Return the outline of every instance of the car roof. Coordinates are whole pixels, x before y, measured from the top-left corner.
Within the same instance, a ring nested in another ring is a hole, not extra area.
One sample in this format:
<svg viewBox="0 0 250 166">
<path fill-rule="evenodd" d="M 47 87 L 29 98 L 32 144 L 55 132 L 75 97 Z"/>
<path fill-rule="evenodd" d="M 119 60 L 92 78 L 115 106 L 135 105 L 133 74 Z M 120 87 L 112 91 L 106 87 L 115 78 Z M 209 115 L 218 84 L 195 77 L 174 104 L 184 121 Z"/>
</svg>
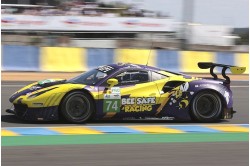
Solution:
<svg viewBox="0 0 250 166">
<path fill-rule="evenodd" d="M 106 65 L 109 66 L 113 67 L 116 71 L 119 70 L 132 68 L 130 69 L 140 69 L 153 71 L 166 75 L 170 76 L 177 75 L 183 75 L 182 73 L 178 73 L 174 72 L 159 68 L 145 65 L 138 64 L 128 63 L 119 63 L 115 64 Z"/>
<path fill-rule="evenodd" d="M 107 66 L 110 66 L 118 70 L 121 69 L 129 68 L 133 68 L 133 69 L 135 68 L 148 70 L 152 70 L 161 71 L 161 69 L 155 67 L 144 65 L 139 64 L 127 63 L 119 63 L 115 64 L 111 64 Z"/>
</svg>

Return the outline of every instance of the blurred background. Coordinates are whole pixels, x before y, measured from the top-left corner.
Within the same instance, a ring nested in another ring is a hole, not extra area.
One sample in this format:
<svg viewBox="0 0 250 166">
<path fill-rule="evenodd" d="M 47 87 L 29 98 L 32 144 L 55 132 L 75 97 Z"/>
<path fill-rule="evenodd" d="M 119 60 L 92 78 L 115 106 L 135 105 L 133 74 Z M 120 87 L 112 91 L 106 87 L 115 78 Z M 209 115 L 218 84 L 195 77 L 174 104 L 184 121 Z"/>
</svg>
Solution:
<svg viewBox="0 0 250 166">
<path fill-rule="evenodd" d="M 205 72 L 198 69 L 197 62 L 202 61 L 209 61 L 234 65 L 245 66 L 249 65 L 248 55 L 249 49 L 249 17 L 248 0 L 211 0 L 207 1 L 203 0 L 129 0 L 127 1 L 111 0 L 1 0 L 2 66 L 2 71 L 28 71 L 71 72 L 84 71 L 97 66 L 111 63 L 122 62 L 131 62 L 135 63 L 146 64 L 149 55 L 149 65 L 165 68 L 170 70 L 193 73 L 198 72 Z"/>
</svg>

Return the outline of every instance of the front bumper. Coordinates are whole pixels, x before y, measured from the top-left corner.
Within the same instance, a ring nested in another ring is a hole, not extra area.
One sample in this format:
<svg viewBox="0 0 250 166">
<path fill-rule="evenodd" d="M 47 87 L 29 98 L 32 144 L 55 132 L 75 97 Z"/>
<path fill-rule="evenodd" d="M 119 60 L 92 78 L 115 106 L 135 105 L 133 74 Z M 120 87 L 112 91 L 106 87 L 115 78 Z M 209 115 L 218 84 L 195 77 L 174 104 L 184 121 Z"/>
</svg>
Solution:
<svg viewBox="0 0 250 166">
<path fill-rule="evenodd" d="M 24 120 L 33 121 L 54 121 L 59 119 L 58 116 L 58 106 L 47 107 L 35 108 L 28 108 L 27 105 L 21 104 L 14 104 L 14 109 L 7 109 L 6 112 L 11 113 L 15 115 L 19 118 Z"/>
</svg>

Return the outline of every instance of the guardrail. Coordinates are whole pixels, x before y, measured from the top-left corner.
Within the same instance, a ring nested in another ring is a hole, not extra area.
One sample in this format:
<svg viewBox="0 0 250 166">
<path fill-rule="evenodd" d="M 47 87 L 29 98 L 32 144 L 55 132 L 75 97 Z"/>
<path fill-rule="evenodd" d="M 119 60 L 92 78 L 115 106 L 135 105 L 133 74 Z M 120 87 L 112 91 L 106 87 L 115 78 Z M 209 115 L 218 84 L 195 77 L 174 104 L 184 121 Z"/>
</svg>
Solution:
<svg viewBox="0 0 250 166">
<path fill-rule="evenodd" d="M 210 70 L 200 70 L 196 64 L 201 61 L 227 64 L 247 67 L 246 73 L 249 73 L 248 69 L 249 65 L 249 53 L 214 52 L 188 51 L 181 51 L 157 49 L 150 50 L 148 49 L 127 49 L 87 48 L 89 49 L 81 48 L 59 47 L 47 47 L 25 46 L 2 45 L 2 71 L 38 71 L 61 72 L 69 72 L 84 71 L 102 65 L 120 62 L 126 63 L 127 62 L 141 64 L 146 64 L 149 57 L 149 61 L 148 65 L 155 66 L 174 71 L 197 73 L 202 73 L 200 72 L 208 73 Z"/>
</svg>

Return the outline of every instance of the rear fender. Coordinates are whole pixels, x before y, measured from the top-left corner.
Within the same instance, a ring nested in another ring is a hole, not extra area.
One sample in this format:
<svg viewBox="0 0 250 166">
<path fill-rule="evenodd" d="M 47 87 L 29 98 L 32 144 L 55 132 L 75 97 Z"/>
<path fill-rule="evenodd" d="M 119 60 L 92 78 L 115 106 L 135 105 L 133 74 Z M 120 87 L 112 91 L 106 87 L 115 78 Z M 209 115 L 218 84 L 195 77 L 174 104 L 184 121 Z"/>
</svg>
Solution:
<svg viewBox="0 0 250 166">
<path fill-rule="evenodd" d="M 233 98 L 232 91 L 226 86 L 221 82 L 222 83 L 214 82 L 215 81 L 211 80 L 213 82 L 197 81 L 190 82 L 189 90 L 190 94 L 194 94 L 190 96 L 190 101 L 192 101 L 192 100 L 196 94 L 202 91 L 212 91 L 218 94 L 221 99 L 222 103 L 224 108 L 232 108 L 233 106 Z"/>
<path fill-rule="evenodd" d="M 189 113 L 191 104 L 193 99 L 199 92 L 207 90 L 215 92 L 220 96 L 222 103 L 224 108 L 232 108 L 232 91 L 222 84 L 219 84 L 219 82 L 214 82 L 212 79 L 209 83 L 209 81 L 199 80 L 194 80 L 196 81 L 187 82 L 182 84 L 171 91 L 162 95 L 162 102 L 164 105 L 162 109 L 163 110 L 158 113 L 159 116 L 170 116 L 175 117 L 178 119 L 183 119 L 188 120 L 190 119 L 190 115 Z"/>
</svg>

